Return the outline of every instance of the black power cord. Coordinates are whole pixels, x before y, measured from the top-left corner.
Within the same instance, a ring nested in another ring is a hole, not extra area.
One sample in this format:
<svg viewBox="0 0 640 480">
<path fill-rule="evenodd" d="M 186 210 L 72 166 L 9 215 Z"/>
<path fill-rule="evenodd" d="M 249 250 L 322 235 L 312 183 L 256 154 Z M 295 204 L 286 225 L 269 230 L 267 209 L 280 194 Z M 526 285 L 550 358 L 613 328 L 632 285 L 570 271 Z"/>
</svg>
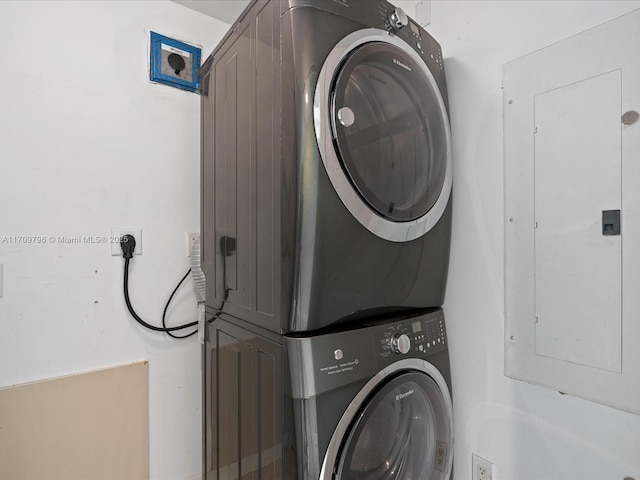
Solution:
<svg viewBox="0 0 640 480">
<path fill-rule="evenodd" d="M 226 284 L 226 261 L 223 260 L 222 265 L 222 273 L 224 288 L 224 294 L 219 307 L 213 317 L 206 322 L 210 324 L 220 317 L 223 308 L 229 297 L 230 289 Z M 225 258 L 236 253 L 236 239 L 228 236 L 222 236 L 220 240 L 220 249 Z"/>
<path fill-rule="evenodd" d="M 163 327 L 159 327 L 145 322 L 134 310 L 129 297 L 128 285 L 129 263 L 133 255 L 136 243 L 135 238 L 131 235 L 127 234 L 121 237 L 120 243 L 125 261 L 124 266 L 124 277 L 123 286 L 125 302 L 130 313 L 135 320 L 141 325 L 149 330 L 166 333 L 174 338 L 186 338 L 198 332 L 196 330 L 187 335 L 181 336 L 172 335 L 173 332 L 199 325 L 197 321 L 173 327 L 166 327 L 165 318 L 170 302 L 180 286 L 188 276 L 191 270 L 184 276 L 178 285 L 174 290 L 169 299 L 163 313 Z"/>
<path fill-rule="evenodd" d="M 165 329 L 166 327 L 166 314 L 169 307 L 174 296 L 180 287 L 184 282 L 187 278 L 191 272 L 191 267 L 187 272 L 180 281 L 171 294 L 167 302 L 163 311 L 162 320 L 162 324 Z M 184 335 L 175 335 L 169 331 L 165 332 L 171 337 L 177 339 L 182 339 L 187 338 L 194 335 L 198 332 L 198 328 L 192 332 L 188 334 Z"/>
</svg>

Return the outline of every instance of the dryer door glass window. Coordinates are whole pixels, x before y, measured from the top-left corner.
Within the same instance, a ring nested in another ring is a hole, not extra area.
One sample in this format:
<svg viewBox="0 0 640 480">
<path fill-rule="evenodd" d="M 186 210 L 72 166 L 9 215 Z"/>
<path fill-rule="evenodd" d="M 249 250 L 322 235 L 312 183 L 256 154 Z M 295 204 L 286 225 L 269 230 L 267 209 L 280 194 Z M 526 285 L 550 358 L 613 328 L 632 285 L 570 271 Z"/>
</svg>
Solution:
<svg viewBox="0 0 640 480">
<path fill-rule="evenodd" d="M 379 388 L 365 405 L 347 436 L 341 450 L 335 478 L 345 480 L 375 480 L 379 479 L 410 480 L 432 480 L 445 478 L 446 460 L 451 443 L 447 415 L 446 402 L 436 382 L 427 374 L 416 372 L 409 372 L 397 376 Z"/>
<path fill-rule="evenodd" d="M 433 86 L 423 71 L 410 56 L 394 45 L 382 42 L 369 42 L 355 49 L 342 64 L 333 84 L 331 100 L 332 127 L 335 146 L 343 168 L 352 184 L 364 201 L 382 217 L 398 222 L 415 220 L 425 215 L 436 202 L 443 188 L 447 164 L 447 139 L 443 122 L 446 117 Z"/>
</svg>

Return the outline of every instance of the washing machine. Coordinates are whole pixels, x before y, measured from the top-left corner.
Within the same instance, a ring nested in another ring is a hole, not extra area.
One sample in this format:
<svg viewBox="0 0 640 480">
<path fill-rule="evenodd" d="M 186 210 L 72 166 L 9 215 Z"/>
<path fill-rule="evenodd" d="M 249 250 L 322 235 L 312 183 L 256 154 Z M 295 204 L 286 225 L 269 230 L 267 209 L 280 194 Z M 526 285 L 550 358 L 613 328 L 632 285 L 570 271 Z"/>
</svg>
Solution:
<svg viewBox="0 0 640 480">
<path fill-rule="evenodd" d="M 254 0 L 202 66 L 202 251 L 209 311 L 226 313 L 278 333 L 313 331 L 372 316 L 442 305 L 445 293 L 450 248 L 452 163 L 446 87 L 441 49 L 437 41 L 400 9 L 383 0 Z"/>
<path fill-rule="evenodd" d="M 298 478 L 329 480 L 339 479 L 358 480 L 390 479 L 401 480 L 444 480 L 450 478 L 453 458 L 453 427 L 450 372 L 445 322 L 442 309 L 422 314 L 389 318 L 370 323 L 366 322 L 359 328 L 312 337 L 286 337 L 291 369 L 292 394 L 298 437 Z"/>
<path fill-rule="evenodd" d="M 278 335 L 232 317 L 220 318 L 207 327 L 208 337 L 206 352 L 205 396 L 204 479 L 267 478 L 277 480 L 445 480 L 452 478 L 453 434 L 451 383 L 447 337 L 443 311 L 438 308 L 362 322 L 349 329 L 334 330 L 315 335 L 304 333 Z"/>
</svg>

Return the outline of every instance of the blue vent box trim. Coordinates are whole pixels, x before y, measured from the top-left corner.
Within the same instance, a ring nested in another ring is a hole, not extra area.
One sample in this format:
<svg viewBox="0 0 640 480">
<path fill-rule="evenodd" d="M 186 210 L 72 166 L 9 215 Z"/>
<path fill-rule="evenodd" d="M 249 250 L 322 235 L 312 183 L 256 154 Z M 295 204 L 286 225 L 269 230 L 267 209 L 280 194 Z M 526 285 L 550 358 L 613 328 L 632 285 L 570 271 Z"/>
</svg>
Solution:
<svg viewBox="0 0 640 480">
<path fill-rule="evenodd" d="M 201 49 L 199 48 L 159 34 L 155 32 L 150 32 L 150 80 L 156 82 L 165 84 L 188 91 L 196 91 L 200 85 L 197 73 L 201 59 Z"/>
</svg>

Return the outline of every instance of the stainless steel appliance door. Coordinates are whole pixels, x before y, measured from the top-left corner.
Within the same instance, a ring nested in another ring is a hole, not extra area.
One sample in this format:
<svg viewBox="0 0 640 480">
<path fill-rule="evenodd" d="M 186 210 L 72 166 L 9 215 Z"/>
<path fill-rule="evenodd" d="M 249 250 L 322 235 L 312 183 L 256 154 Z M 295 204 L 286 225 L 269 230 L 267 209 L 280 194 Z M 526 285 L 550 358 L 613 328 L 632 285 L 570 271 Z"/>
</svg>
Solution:
<svg viewBox="0 0 640 480">
<path fill-rule="evenodd" d="M 431 72 L 416 52 L 402 40 L 383 31 L 366 28 L 347 36 L 330 53 L 320 73 L 314 102 L 315 128 L 322 159 L 329 176 L 341 200 L 358 221 L 376 235 L 391 241 L 410 241 L 425 234 L 439 219 L 449 198 L 451 186 L 450 135 L 447 114 L 442 96 Z"/>
</svg>

